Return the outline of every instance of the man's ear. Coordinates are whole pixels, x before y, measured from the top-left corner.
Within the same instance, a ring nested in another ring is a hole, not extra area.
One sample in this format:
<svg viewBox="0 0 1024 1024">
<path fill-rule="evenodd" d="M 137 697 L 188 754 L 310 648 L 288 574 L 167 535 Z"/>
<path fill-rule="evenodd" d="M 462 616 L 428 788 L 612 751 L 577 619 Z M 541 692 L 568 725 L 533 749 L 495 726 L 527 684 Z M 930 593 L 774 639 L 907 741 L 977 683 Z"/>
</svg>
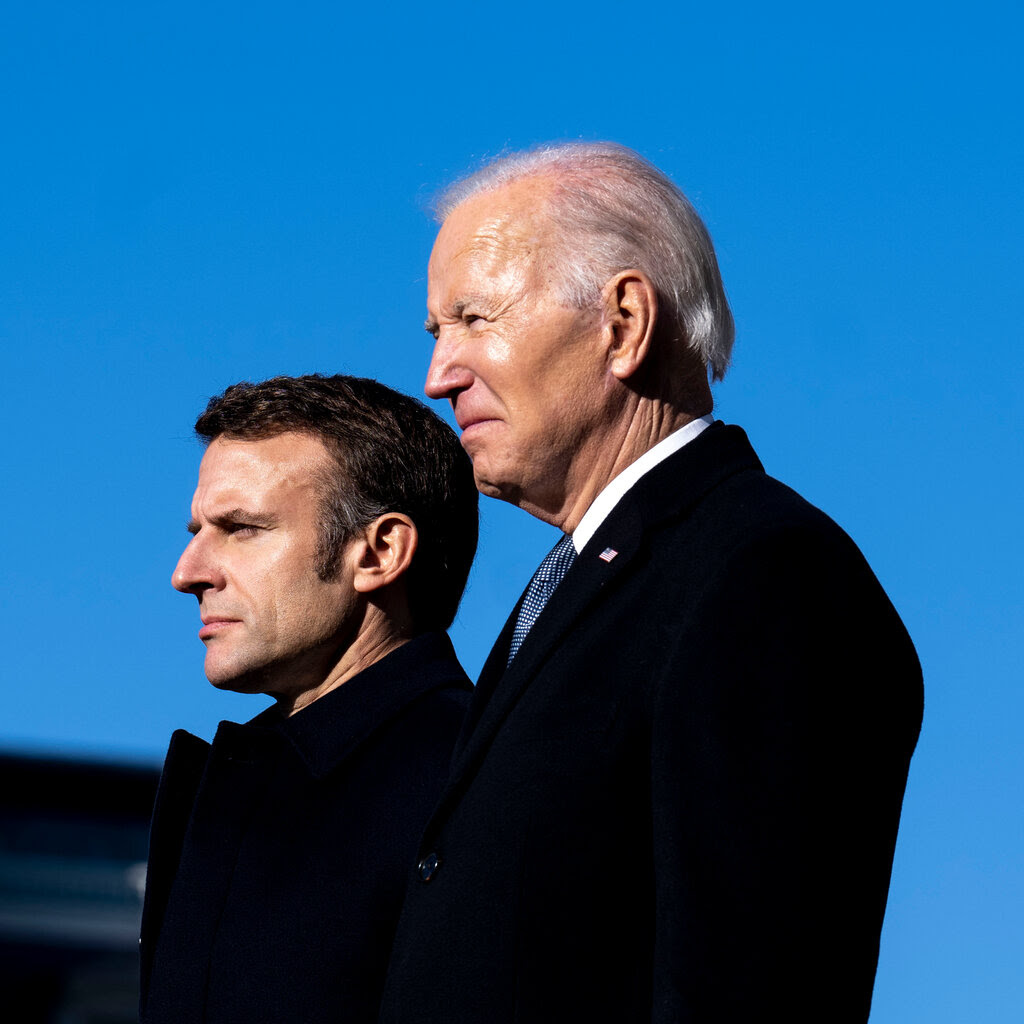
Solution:
<svg viewBox="0 0 1024 1024">
<path fill-rule="evenodd" d="M 402 513 L 388 512 L 374 520 L 349 542 L 350 548 L 348 555 L 353 561 L 353 587 L 358 593 L 370 593 L 391 584 L 409 569 L 418 545 L 418 532 L 412 520 Z"/>
<path fill-rule="evenodd" d="M 657 296 L 653 284 L 644 272 L 636 269 L 628 269 L 618 273 L 607 282 L 602 291 L 605 330 L 609 332 L 607 357 L 609 371 L 620 380 L 627 380 L 636 374 L 650 354 L 658 309 Z"/>
</svg>

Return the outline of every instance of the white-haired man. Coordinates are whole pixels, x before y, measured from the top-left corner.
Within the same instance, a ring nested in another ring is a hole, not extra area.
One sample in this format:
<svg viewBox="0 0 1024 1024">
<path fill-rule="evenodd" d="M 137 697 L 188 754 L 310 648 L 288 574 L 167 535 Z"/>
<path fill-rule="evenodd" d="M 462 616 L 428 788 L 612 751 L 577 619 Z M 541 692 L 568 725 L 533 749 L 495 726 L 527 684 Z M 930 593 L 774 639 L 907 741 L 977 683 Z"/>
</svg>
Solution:
<svg viewBox="0 0 1024 1024">
<path fill-rule="evenodd" d="M 711 241 L 690 204 L 662 173 L 621 146 L 597 144 L 549 148 L 502 159 L 454 188 L 440 204 L 441 227 L 429 265 L 428 325 L 436 340 L 426 393 L 450 401 L 481 492 L 516 504 L 564 533 L 510 618 L 484 667 L 447 787 L 425 833 L 392 956 L 382 1018 L 386 1023 L 594 1021 L 866 1021 L 899 815 L 922 708 L 920 665 L 900 620 L 857 548 L 830 519 L 765 473 L 742 430 L 713 421 L 709 380 L 724 375 L 734 332 Z"/>
</svg>

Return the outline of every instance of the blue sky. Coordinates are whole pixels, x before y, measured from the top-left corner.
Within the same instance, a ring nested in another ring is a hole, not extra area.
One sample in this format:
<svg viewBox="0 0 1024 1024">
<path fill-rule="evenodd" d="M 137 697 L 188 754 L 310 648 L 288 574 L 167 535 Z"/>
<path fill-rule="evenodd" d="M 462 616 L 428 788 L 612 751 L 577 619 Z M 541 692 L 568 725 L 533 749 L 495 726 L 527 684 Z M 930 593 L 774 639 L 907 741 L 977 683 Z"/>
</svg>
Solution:
<svg viewBox="0 0 1024 1024">
<path fill-rule="evenodd" d="M 435 230 L 425 209 L 432 192 L 496 153 L 554 139 L 612 139 L 634 147 L 667 171 L 695 202 L 715 238 L 739 333 L 732 372 L 716 390 L 718 417 L 745 426 L 768 469 L 830 513 L 859 542 L 907 623 L 925 667 L 927 714 L 907 793 L 876 991 L 872 1024 L 1017 1023 L 1024 1013 L 1024 845 L 1021 664 L 1024 383 L 1019 278 L 1024 261 L 1019 9 L 1008 3 L 864 3 L 835 10 L 812 4 L 521 4 L 502 10 L 454 3 L 355 11 L 339 4 L 76 4 L 41 1 L 4 14 L 1 40 L 0 337 L 5 367 L 0 462 L 9 525 L 2 533 L 3 747 L 158 762 L 174 727 L 211 736 L 218 720 L 255 715 L 262 699 L 214 692 L 204 680 L 194 601 L 170 590 L 200 453 L 190 426 L 208 397 L 236 380 L 315 371 L 358 373 L 419 395 L 431 347 L 423 329 L 426 261 Z M 485 500 L 480 553 L 452 640 L 473 675 L 492 639 L 554 534 L 517 510 Z"/>
</svg>

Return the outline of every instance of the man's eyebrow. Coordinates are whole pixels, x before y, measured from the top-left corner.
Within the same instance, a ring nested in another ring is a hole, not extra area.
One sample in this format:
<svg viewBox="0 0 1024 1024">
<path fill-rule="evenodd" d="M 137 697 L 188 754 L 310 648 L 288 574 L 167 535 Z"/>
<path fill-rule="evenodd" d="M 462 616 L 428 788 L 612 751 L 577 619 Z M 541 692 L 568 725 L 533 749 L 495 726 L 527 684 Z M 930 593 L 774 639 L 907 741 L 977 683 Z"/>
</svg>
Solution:
<svg viewBox="0 0 1024 1024">
<path fill-rule="evenodd" d="M 277 525 L 279 518 L 271 514 L 238 507 L 218 513 L 208 518 L 211 525 L 220 527 L 244 525 L 267 528 Z M 194 536 L 201 528 L 200 524 L 194 519 L 190 519 L 186 524 L 187 531 Z"/>
<path fill-rule="evenodd" d="M 457 319 L 461 317 L 468 306 L 474 305 L 479 306 L 486 306 L 488 301 L 483 295 L 471 294 L 456 300 L 451 305 L 451 315 Z M 434 333 L 439 327 L 438 321 L 432 316 L 428 316 L 424 324 L 424 329 L 429 333 Z"/>
</svg>

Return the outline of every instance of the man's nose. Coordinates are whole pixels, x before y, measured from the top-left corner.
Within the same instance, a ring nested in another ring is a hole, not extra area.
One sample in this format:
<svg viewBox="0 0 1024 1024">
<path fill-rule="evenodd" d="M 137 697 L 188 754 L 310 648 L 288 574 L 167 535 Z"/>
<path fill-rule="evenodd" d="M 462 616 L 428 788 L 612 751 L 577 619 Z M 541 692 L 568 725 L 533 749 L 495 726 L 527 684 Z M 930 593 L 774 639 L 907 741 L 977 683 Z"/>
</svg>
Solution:
<svg viewBox="0 0 1024 1024">
<path fill-rule="evenodd" d="M 427 396 L 433 399 L 453 398 L 456 393 L 469 387 L 472 382 L 472 375 L 469 370 L 458 357 L 459 349 L 451 334 L 442 327 L 439 331 L 428 369 L 424 389 Z"/>
<path fill-rule="evenodd" d="M 172 586 L 180 592 L 197 594 L 202 590 L 214 586 L 216 574 L 210 563 L 209 554 L 197 533 L 185 548 L 172 574 Z"/>
</svg>

